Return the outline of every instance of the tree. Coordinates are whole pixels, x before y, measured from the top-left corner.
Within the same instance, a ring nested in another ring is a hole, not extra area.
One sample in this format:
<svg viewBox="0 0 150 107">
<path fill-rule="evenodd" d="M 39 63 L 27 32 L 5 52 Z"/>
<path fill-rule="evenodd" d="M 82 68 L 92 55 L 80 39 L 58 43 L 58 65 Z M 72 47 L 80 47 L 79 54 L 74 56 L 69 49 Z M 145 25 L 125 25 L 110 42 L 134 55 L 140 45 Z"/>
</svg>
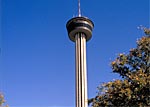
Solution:
<svg viewBox="0 0 150 107">
<path fill-rule="evenodd" d="M 115 107 L 122 106 L 126 107 L 131 106 L 136 106 L 134 107 L 141 106 L 150 106 L 150 29 L 145 28 L 143 29 L 146 35 L 137 41 L 137 47 L 133 49 L 130 50 L 129 54 L 119 54 L 115 61 L 114 60 L 111 64 L 113 72 L 114 73 L 119 73 L 122 78 L 121 80 L 109 81 L 111 82 L 101 84 L 99 88 L 98 86 L 98 93 L 95 98 L 89 99 L 89 103 L 92 107 L 109 106 L 117 106 Z"/>
<path fill-rule="evenodd" d="M 4 97 L 0 92 L 0 107 L 9 107 L 6 105 L 7 106 L 3 106 L 3 103 L 5 103 Z"/>
<path fill-rule="evenodd" d="M 0 105 L 1 107 L 4 102 L 4 98 L 2 94 L 0 94 Z"/>
</svg>

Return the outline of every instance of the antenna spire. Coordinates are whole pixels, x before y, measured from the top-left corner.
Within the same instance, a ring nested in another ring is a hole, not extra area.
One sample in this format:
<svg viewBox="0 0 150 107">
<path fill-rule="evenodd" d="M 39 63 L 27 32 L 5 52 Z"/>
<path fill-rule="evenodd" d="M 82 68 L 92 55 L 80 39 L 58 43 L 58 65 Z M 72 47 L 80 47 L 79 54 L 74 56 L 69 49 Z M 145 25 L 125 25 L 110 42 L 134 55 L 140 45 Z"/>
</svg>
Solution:
<svg viewBox="0 0 150 107">
<path fill-rule="evenodd" d="M 81 17 L 81 11 L 80 4 L 80 0 L 78 0 L 78 16 Z"/>
</svg>

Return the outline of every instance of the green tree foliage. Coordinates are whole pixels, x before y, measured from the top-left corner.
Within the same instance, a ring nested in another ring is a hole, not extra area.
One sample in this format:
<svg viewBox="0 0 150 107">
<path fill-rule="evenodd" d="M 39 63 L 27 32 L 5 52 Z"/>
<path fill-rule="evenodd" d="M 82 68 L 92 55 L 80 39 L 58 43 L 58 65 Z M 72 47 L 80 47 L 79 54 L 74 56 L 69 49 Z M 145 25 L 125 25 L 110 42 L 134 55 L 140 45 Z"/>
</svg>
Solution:
<svg viewBox="0 0 150 107">
<path fill-rule="evenodd" d="M 131 49 L 128 55 L 123 54 L 119 54 L 115 61 L 114 61 L 111 63 L 113 72 L 115 73 L 119 73 L 120 75 L 123 79 L 121 80 L 117 80 L 106 83 L 104 83 L 98 87 L 98 93 L 96 97 L 89 100 L 89 102 L 91 105 L 93 107 L 110 106 L 110 107 L 114 106 L 119 107 L 117 106 L 132 107 L 130 106 L 135 107 L 142 106 L 140 107 L 146 106 L 150 106 L 150 29 L 146 29 L 145 27 L 144 31 L 146 35 L 137 41 L 137 47 L 133 49 Z"/>
</svg>

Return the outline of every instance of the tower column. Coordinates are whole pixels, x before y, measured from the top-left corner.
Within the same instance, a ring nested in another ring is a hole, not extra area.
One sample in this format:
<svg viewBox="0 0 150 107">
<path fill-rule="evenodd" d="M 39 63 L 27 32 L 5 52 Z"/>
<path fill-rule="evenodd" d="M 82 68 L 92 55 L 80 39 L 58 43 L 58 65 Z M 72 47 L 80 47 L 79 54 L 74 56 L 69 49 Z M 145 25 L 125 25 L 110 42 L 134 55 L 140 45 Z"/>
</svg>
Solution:
<svg viewBox="0 0 150 107">
<path fill-rule="evenodd" d="M 86 57 L 86 42 L 91 39 L 92 35 L 92 32 L 94 25 L 92 21 L 86 17 L 76 17 L 69 20 L 66 25 L 69 37 L 71 41 L 75 42 L 76 62 L 76 94 L 76 107 L 88 107 L 88 103 L 87 86 L 87 74 Z"/>
<path fill-rule="evenodd" d="M 76 107 L 88 107 L 87 89 L 87 78 L 86 74 L 87 76 L 86 61 L 86 38 L 84 34 L 82 33 L 77 33 L 75 36 L 76 56 Z"/>
</svg>

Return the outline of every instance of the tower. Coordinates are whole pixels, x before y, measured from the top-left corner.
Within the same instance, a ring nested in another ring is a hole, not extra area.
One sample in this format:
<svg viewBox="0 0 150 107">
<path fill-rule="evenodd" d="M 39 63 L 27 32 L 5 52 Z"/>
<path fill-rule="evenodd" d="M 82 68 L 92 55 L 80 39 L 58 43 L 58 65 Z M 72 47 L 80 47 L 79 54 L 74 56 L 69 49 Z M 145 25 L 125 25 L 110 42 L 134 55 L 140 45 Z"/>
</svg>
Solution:
<svg viewBox="0 0 150 107">
<path fill-rule="evenodd" d="M 80 0 L 78 0 L 78 16 L 71 19 L 67 22 L 66 26 L 70 40 L 74 42 L 75 42 L 75 53 L 76 69 L 76 107 L 88 107 L 88 103 L 87 86 L 87 73 L 86 56 L 86 41 L 90 40 L 90 39 L 92 36 L 92 32 L 94 25 L 92 21 L 86 17 L 81 16 L 80 5 Z"/>
</svg>

